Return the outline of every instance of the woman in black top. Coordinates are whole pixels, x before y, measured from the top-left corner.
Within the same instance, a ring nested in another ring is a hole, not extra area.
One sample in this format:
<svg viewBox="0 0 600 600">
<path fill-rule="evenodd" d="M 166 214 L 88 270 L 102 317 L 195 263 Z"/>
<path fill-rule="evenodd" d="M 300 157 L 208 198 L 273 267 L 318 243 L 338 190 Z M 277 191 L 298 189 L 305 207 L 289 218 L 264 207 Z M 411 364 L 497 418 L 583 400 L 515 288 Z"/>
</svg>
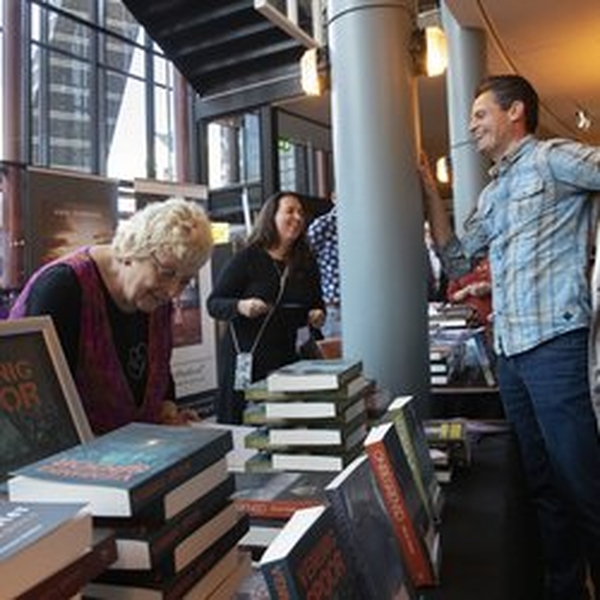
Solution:
<svg viewBox="0 0 600 600">
<path fill-rule="evenodd" d="M 207 301 L 207 309 L 211 316 L 227 323 L 227 330 L 221 348 L 219 376 L 219 390 L 215 408 L 218 422 L 242 423 L 244 403 L 243 392 L 236 389 L 236 363 L 245 363 L 245 368 L 237 367 L 237 377 L 253 381 L 260 380 L 273 370 L 298 359 L 296 341 L 298 329 L 306 325 L 321 328 L 325 317 L 318 267 L 305 238 L 306 223 L 304 209 L 300 199 L 295 193 L 281 192 L 268 199 L 262 208 L 245 248 L 234 255 L 221 273 Z M 239 354 L 245 354 L 245 360 L 239 361 Z"/>
</svg>

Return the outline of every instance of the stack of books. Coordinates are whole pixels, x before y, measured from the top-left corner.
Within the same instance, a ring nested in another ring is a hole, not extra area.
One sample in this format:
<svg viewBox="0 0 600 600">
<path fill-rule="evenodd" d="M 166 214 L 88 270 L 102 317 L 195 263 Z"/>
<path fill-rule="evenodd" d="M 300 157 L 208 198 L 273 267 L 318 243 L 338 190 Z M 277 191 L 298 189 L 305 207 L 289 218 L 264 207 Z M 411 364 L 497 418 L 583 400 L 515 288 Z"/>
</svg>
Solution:
<svg viewBox="0 0 600 600">
<path fill-rule="evenodd" d="M 248 518 L 239 514 L 230 497 L 235 487 L 233 476 L 228 472 L 226 457 L 232 446 L 231 433 L 222 430 L 133 423 L 112 432 L 22 468 L 8 482 L 9 498 L 14 502 L 55 501 L 84 502 L 94 516 L 94 526 L 111 528 L 115 532 L 117 557 L 110 567 L 84 588 L 83 593 L 95 598 L 172 597 L 202 593 L 199 597 L 208 597 L 231 587 L 245 577 L 250 567 L 250 556 L 239 550 L 239 541 L 248 529 Z"/>
<path fill-rule="evenodd" d="M 358 360 L 332 359 L 300 360 L 281 368 L 271 374 L 264 380 L 254 384 L 245 392 L 248 403 L 244 417 L 245 423 L 258 428 L 246 438 L 246 446 L 259 450 L 259 454 L 246 463 L 246 470 L 305 471 L 339 472 L 356 456 L 362 451 L 362 443 L 367 433 L 367 413 L 365 399 L 374 384 L 362 375 L 362 362 Z"/>
<path fill-rule="evenodd" d="M 3 598 L 37 599 L 54 597 L 67 598 L 77 595 L 89 580 L 116 558 L 116 547 L 109 535 L 108 543 L 93 538 L 92 517 L 85 504 L 43 503 L 28 503 L 0 500 L 0 579 Z"/>
</svg>

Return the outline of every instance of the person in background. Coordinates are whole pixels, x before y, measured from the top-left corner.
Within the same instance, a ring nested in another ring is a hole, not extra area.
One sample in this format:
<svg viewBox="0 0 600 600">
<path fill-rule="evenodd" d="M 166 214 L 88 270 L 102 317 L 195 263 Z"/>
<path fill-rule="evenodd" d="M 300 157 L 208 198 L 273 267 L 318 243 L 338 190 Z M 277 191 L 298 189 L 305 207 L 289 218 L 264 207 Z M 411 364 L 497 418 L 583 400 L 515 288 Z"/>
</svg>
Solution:
<svg viewBox="0 0 600 600">
<path fill-rule="evenodd" d="M 221 347 L 219 366 L 219 388 L 215 404 L 216 419 L 222 423 L 242 423 L 244 403 L 243 388 L 253 381 L 263 379 L 269 372 L 298 359 L 296 342 L 298 329 L 308 325 L 319 328 L 325 317 L 318 267 L 306 240 L 305 231 L 305 212 L 300 197 L 293 193 L 283 191 L 269 198 L 262 207 L 245 247 L 233 255 L 220 274 L 207 301 L 208 312 L 214 318 L 228 323 Z"/>
<path fill-rule="evenodd" d="M 475 210 L 465 223 L 460 241 L 453 233 L 425 159 L 420 162 L 427 214 L 441 259 L 450 276 L 464 274 L 472 268 L 472 258 L 487 250 L 490 261 L 494 318 L 494 336 L 500 391 L 505 413 L 517 437 L 529 487 L 537 513 L 540 537 L 546 567 L 545 598 L 568 600 L 589 599 L 585 581 L 588 568 L 598 597 L 600 586 L 600 441 L 590 395 L 588 375 L 588 335 L 590 323 L 590 292 L 587 274 L 592 191 L 600 190 L 600 149 L 565 140 L 538 140 L 534 135 L 538 120 L 538 97 L 530 83 L 518 75 L 501 75 L 485 79 L 476 92 L 471 115 L 470 130 L 479 151 L 492 160 L 491 181 L 482 192 Z"/>
<path fill-rule="evenodd" d="M 10 318 L 38 315 L 51 315 L 93 432 L 99 435 L 133 421 L 180 423 L 193 416 L 185 412 L 178 412 L 175 404 L 174 385 L 170 370 L 172 300 L 178 296 L 210 256 L 213 244 L 210 223 L 203 210 L 197 204 L 181 199 L 173 198 L 163 202 L 150 204 L 119 224 L 111 243 L 85 247 L 45 265 L 33 274 L 16 300 L 10 312 Z"/>
<path fill-rule="evenodd" d="M 317 260 L 319 266 L 323 296 L 326 307 L 326 319 L 322 329 L 323 335 L 327 338 L 341 338 L 340 276 L 339 265 L 337 218 L 337 209 L 335 191 L 331 196 L 333 205 L 330 210 L 314 219 L 310 224 L 307 231 L 308 238 Z"/>
<path fill-rule="evenodd" d="M 491 324 L 492 312 L 491 289 L 491 275 L 488 257 L 483 257 L 469 273 L 454 279 L 449 280 L 447 288 L 447 298 L 449 302 L 459 304 L 465 304 L 471 306 L 475 312 L 478 325 L 489 327 Z"/>
<path fill-rule="evenodd" d="M 427 293 L 429 302 L 445 302 L 448 282 L 447 278 L 443 270 L 441 262 L 435 251 L 433 240 L 431 236 L 429 223 L 425 220 L 424 227 L 424 237 L 428 260 L 428 270 Z"/>
</svg>

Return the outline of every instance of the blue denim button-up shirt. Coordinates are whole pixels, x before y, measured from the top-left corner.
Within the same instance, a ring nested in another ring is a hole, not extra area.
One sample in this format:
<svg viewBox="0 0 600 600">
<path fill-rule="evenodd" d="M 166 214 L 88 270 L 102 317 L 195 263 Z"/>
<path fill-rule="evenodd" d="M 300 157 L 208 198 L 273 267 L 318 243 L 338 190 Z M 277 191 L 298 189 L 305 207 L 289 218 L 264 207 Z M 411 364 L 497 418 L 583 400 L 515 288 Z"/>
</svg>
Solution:
<svg viewBox="0 0 600 600">
<path fill-rule="evenodd" d="M 471 269 L 471 258 L 487 249 L 489 253 L 493 285 L 492 294 L 496 351 L 509 355 L 520 353 L 556 336 L 579 328 L 588 327 L 590 320 L 589 254 L 591 214 L 590 192 L 600 190 L 600 149 L 564 140 L 540 141 L 528 135 L 513 152 L 502 159 L 490 172 L 492 179 L 480 195 L 477 208 L 465 223 L 465 233 L 460 241 L 455 237 L 440 251 L 441 257 L 449 274 L 454 277 Z"/>
</svg>

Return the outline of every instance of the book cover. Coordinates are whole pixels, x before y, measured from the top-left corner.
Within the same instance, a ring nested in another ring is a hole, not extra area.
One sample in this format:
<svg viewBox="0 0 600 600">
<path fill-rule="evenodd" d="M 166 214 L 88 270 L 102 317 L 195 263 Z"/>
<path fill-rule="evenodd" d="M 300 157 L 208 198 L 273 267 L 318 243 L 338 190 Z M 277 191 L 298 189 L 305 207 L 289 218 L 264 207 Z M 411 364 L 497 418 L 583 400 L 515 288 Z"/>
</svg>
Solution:
<svg viewBox="0 0 600 600">
<path fill-rule="evenodd" d="M 68 565 L 32 587 L 19 596 L 17 600 L 62 600 L 76 596 L 86 584 L 106 570 L 117 558 L 117 548 L 114 533 L 111 529 L 105 529 L 94 526 L 93 531 L 93 542 L 91 548 L 78 558 Z"/>
<path fill-rule="evenodd" d="M 259 564 L 266 580 L 273 600 L 325 598 L 332 600 L 352 600 L 357 598 L 354 570 L 339 537 L 331 507 L 327 506 L 317 506 L 298 510 L 286 524 L 280 533 L 264 552 Z"/>
<path fill-rule="evenodd" d="M 115 532 L 120 557 L 110 568 L 128 570 L 161 568 L 167 574 L 172 574 L 180 570 L 194 558 L 189 549 L 195 551 L 199 549 L 194 545 L 192 535 L 206 535 L 204 542 L 209 543 L 208 532 L 208 524 L 214 525 L 212 530 L 216 532 L 215 518 L 227 507 L 234 484 L 233 476 L 229 475 L 223 482 L 173 518 L 162 524 L 122 523 L 114 525 L 117 519 L 111 519 Z M 228 523 L 223 520 L 223 526 L 227 527 Z M 99 518 L 96 523 L 105 521 Z"/>
<path fill-rule="evenodd" d="M 22 468 L 8 481 L 9 497 L 16 501 L 71 501 L 88 502 L 94 516 L 131 516 L 155 503 L 157 511 L 169 517 L 185 507 L 179 493 L 190 492 L 185 482 L 225 455 L 232 447 L 231 433 L 222 430 L 136 423 L 132 423 L 86 443 L 78 445 Z"/>
<path fill-rule="evenodd" d="M 398 599 L 407 599 L 414 598 L 413 589 L 405 574 L 400 547 L 395 537 L 394 530 L 376 482 L 367 457 L 363 454 L 357 458 L 332 480 L 324 490 L 334 512 L 336 524 L 353 565 L 357 573 L 357 584 L 363 600 Z"/>
<path fill-rule="evenodd" d="M 405 456 L 393 422 L 373 426 L 365 441 L 365 449 L 395 533 L 401 548 L 407 572 L 416 587 L 436 585 L 438 579 L 439 557 L 436 553 L 439 548 L 439 538 L 415 485 L 411 469 Z"/>
<path fill-rule="evenodd" d="M 236 490 L 232 496 L 234 502 L 240 511 L 246 513 L 251 517 L 259 518 L 285 520 L 290 518 L 296 510 L 325 503 L 326 499 L 324 489 L 334 476 L 330 473 L 310 472 L 303 473 L 297 472 L 247 473 L 235 473 Z"/>
<path fill-rule="evenodd" d="M 83 504 L 38 503 L 25 503 L 0 500 L 0 584 L 3 598 L 16 598 L 61 569 L 80 558 L 92 545 L 92 516 Z"/>
<path fill-rule="evenodd" d="M 423 424 L 416 412 L 412 395 L 396 397 L 388 407 L 385 419 L 394 423 L 400 441 L 409 465 L 411 469 L 416 486 L 432 520 L 436 523 L 440 521 L 443 502 L 443 495 L 435 474 L 435 470 L 425 432 Z"/>
<path fill-rule="evenodd" d="M 273 392 L 327 390 L 335 390 L 362 373 L 362 361 L 346 359 L 304 359 L 282 367 L 267 376 L 267 390 Z"/>
</svg>

